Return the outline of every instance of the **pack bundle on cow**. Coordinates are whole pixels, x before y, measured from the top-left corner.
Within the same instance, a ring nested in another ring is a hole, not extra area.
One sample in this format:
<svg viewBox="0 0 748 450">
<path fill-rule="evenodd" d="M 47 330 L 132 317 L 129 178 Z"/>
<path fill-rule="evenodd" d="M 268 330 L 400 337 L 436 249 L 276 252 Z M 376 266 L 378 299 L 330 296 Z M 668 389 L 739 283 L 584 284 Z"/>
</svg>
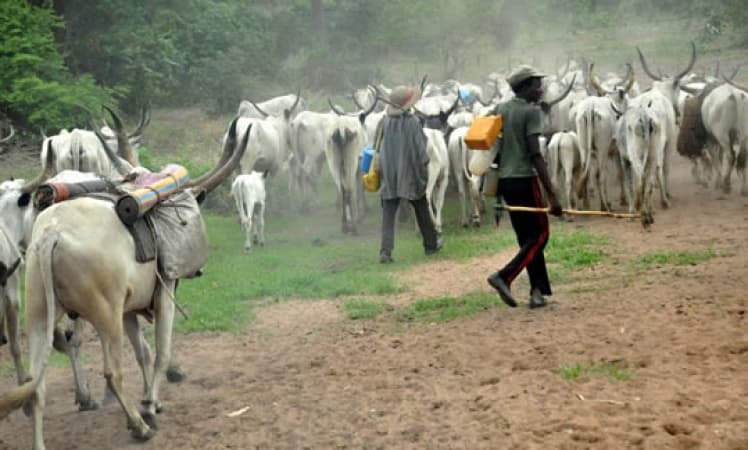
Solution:
<svg viewBox="0 0 748 450">
<path fill-rule="evenodd" d="M 718 84 L 712 84 L 705 87 L 699 94 L 687 99 L 684 104 L 680 128 L 677 140 L 677 151 L 682 156 L 691 159 L 702 157 L 709 135 L 704 124 L 702 114 L 702 107 L 704 100 L 709 93 L 719 86 Z"/>
<path fill-rule="evenodd" d="M 208 255 L 207 232 L 195 197 L 181 191 L 190 178 L 188 171 L 180 165 L 170 164 L 156 174 L 136 166 L 132 160 L 120 160 L 101 133 L 95 132 L 123 178 L 117 181 L 89 173 L 63 172 L 39 186 L 34 193 L 34 206 L 40 211 L 56 203 L 84 196 L 111 201 L 118 216 L 131 234 L 136 244 L 135 259 L 139 262 L 157 260 L 160 274 L 167 279 L 190 278 L 199 275 Z M 122 132 L 122 123 L 115 113 L 107 108 L 112 116 L 116 130 Z M 55 154 L 49 142 L 47 152 Z"/>
</svg>

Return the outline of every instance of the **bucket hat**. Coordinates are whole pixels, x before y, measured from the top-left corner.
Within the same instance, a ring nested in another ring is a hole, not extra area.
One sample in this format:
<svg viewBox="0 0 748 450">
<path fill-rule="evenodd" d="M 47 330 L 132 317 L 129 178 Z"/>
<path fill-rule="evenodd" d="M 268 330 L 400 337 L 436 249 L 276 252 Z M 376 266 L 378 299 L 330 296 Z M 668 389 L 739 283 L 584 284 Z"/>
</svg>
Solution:
<svg viewBox="0 0 748 450">
<path fill-rule="evenodd" d="M 387 114 L 391 116 L 399 115 L 408 110 L 413 106 L 420 97 L 421 93 L 419 88 L 401 85 L 394 88 L 392 90 L 389 97 L 389 102 L 391 104 L 387 106 Z"/>
</svg>

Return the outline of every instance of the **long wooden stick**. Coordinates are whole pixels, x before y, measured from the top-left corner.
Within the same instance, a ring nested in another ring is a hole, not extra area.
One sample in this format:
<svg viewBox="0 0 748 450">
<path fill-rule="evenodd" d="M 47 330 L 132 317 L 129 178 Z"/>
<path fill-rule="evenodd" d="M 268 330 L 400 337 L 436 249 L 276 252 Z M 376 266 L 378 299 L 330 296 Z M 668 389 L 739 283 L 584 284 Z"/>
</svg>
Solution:
<svg viewBox="0 0 748 450">
<path fill-rule="evenodd" d="M 586 216 L 596 216 L 618 218 L 639 218 L 641 214 L 635 213 L 622 213 L 603 211 L 580 210 L 568 209 L 561 210 L 564 214 Z M 512 212 L 522 212 L 545 213 L 549 212 L 550 208 L 515 206 L 500 204 L 495 205 L 495 210 L 504 210 Z"/>
</svg>

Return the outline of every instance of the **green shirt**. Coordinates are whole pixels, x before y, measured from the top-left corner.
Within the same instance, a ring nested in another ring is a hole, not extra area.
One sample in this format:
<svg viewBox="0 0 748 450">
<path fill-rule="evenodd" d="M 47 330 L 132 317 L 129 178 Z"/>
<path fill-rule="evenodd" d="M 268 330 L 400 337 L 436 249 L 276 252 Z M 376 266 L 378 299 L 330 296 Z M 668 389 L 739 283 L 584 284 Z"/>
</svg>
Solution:
<svg viewBox="0 0 748 450">
<path fill-rule="evenodd" d="M 499 178 L 513 178 L 532 177 L 537 175 L 527 144 L 527 137 L 534 134 L 540 134 L 542 130 L 541 111 L 539 107 L 529 103 L 525 99 L 515 98 L 496 107 L 495 112 L 502 115 L 503 123 L 503 133 L 499 143 L 499 152 L 497 158 L 499 167 L 498 174 Z"/>
</svg>

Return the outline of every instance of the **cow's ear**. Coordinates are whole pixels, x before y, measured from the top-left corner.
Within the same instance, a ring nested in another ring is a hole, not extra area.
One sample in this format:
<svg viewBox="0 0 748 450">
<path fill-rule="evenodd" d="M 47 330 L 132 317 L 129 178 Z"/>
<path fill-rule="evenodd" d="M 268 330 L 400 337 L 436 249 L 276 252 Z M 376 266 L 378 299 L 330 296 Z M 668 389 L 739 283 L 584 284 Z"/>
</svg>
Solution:
<svg viewBox="0 0 748 450">
<path fill-rule="evenodd" d="M 283 113 L 284 115 L 285 120 L 289 120 L 291 116 L 291 111 L 288 109 L 284 109 Z"/>
<path fill-rule="evenodd" d="M 30 202 L 31 198 L 31 194 L 29 193 L 22 193 L 20 197 L 18 198 L 17 205 L 22 208 L 27 207 Z"/>
<path fill-rule="evenodd" d="M 539 105 L 542 111 L 547 114 L 550 110 L 550 106 L 547 102 L 543 101 L 539 103 Z"/>
<path fill-rule="evenodd" d="M 362 112 L 362 113 L 359 114 L 358 118 L 360 122 L 362 125 L 365 124 L 366 114 Z"/>
</svg>

